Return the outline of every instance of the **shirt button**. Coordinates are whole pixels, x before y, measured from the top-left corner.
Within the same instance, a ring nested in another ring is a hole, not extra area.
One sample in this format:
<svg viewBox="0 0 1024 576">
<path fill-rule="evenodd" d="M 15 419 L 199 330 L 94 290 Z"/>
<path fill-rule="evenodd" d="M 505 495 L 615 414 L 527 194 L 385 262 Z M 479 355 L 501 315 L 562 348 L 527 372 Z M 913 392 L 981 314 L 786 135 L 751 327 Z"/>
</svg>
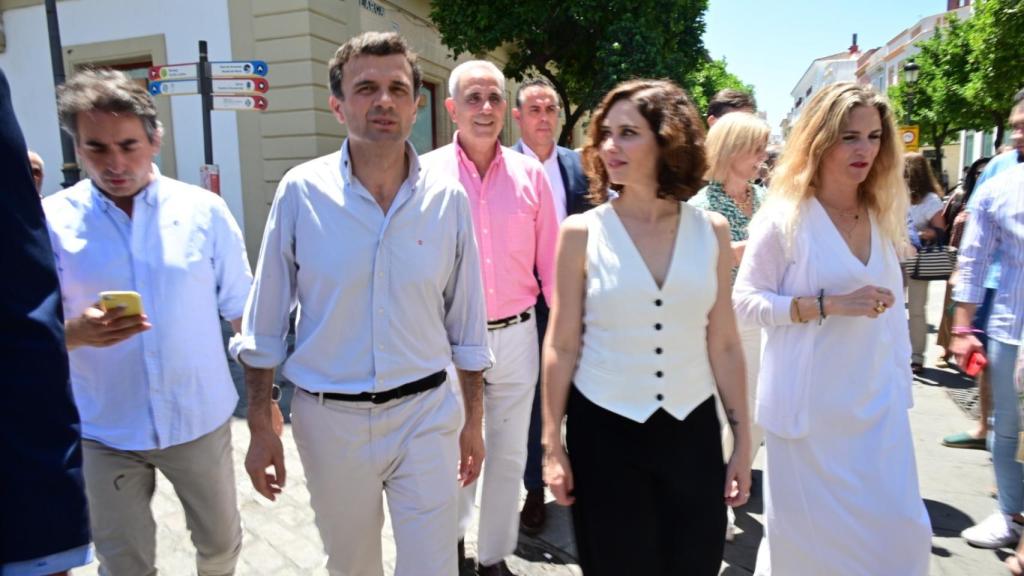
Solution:
<svg viewBox="0 0 1024 576">
<path fill-rule="evenodd" d="M 663 349 L 661 347 L 657 347 L 656 349 L 655 347 L 655 353 L 660 355 L 661 354 L 663 353 Z"/>
<path fill-rule="evenodd" d="M 378 311 L 379 314 L 383 314 L 384 312 L 384 308 L 379 308 Z"/>
<path fill-rule="evenodd" d="M 663 394 L 660 394 L 660 393 L 656 395 L 656 399 L 659 401 L 663 401 L 664 399 L 664 398 Z"/>
<path fill-rule="evenodd" d="M 655 374 L 658 378 L 662 378 L 664 374 L 663 371 L 658 370 Z"/>
<path fill-rule="evenodd" d="M 384 277 L 384 273 L 385 272 L 382 271 L 378 272 L 378 277 Z"/>
<path fill-rule="evenodd" d="M 661 299 L 656 299 L 654 302 L 655 305 L 659 307 L 662 306 L 663 302 Z"/>
<path fill-rule="evenodd" d="M 384 346 L 383 344 L 379 344 L 378 347 L 379 350 L 384 350 Z"/>
<path fill-rule="evenodd" d="M 655 330 L 659 330 L 659 332 L 662 328 L 662 324 L 660 323 L 656 323 L 654 326 Z"/>
<path fill-rule="evenodd" d="M 378 384 L 382 384 L 384 383 L 384 379 L 382 378 L 378 378 L 377 381 Z"/>
</svg>

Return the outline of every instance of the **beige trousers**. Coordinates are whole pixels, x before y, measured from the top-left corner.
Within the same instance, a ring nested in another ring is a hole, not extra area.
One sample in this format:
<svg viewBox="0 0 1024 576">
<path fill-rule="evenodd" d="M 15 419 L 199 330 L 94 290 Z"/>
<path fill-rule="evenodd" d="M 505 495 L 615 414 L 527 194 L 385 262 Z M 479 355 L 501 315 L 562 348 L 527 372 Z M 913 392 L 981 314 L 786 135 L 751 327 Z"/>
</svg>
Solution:
<svg viewBox="0 0 1024 576">
<path fill-rule="evenodd" d="M 928 329 L 926 314 L 926 309 L 930 282 L 925 280 L 915 280 L 906 276 L 908 315 L 912 354 L 911 363 L 924 364 Z"/>
<path fill-rule="evenodd" d="M 88 439 L 83 440 L 83 467 L 93 535 L 100 566 L 99 573 L 104 576 L 147 576 L 156 574 L 156 526 L 150 505 L 155 490 L 156 470 L 160 470 L 170 481 L 184 508 L 188 528 L 197 551 L 197 571 L 200 576 L 233 575 L 240 551 L 242 538 L 232 458 L 230 420 L 213 431 L 193 441 L 163 449 L 136 451 L 118 450 Z"/>
<path fill-rule="evenodd" d="M 383 576 L 381 532 L 384 522 L 382 493 L 386 493 L 397 553 L 395 576 L 457 576 L 456 537 L 459 447 L 458 434 L 463 421 L 461 406 L 455 395 L 455 387 L 447 383 L 431 390 L 378 405 L 367 402 L 322 401 L 309 393 L 297 390 L 292 403 L 293 434 L 305 472 L 317 526 L 328 556 L 327 569 L 332 576 Z"/>
</svg>

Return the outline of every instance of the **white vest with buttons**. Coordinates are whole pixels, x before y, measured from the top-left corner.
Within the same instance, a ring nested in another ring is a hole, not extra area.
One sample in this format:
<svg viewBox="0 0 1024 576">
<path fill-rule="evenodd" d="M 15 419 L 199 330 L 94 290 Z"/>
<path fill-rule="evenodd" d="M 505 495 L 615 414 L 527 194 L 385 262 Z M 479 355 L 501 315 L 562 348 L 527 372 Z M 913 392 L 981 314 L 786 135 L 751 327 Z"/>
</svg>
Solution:
<svg viewBox="0 0 1024 576">
<path fill-rule="evenodd" d="M 663 286 L 659 289 L 610 202 L 586 212 L 588 234 L 586 258 L 587 273 L 581 356 L 573 382 L 582 394 L 597 405 L 637 422 L 644 422 L 661 407 L 679 421 L 712 395 L 715 383 L 708 356 L 706 338 L 708 315 L 716 299 L 718 245 L 714 231 L 704 211 L 680 202 L 680 221 L 671 263 Z"/>
</svg>

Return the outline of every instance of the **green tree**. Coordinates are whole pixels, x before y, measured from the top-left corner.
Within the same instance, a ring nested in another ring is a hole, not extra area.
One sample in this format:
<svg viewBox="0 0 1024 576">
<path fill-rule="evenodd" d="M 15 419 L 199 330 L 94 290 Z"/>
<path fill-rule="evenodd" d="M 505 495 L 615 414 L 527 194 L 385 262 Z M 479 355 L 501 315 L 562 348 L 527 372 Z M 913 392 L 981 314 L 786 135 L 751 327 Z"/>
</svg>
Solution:
<svg viewBox="0 0 1024 576">
<path fill-rule="evenodd" d="M 706 114 L 707 107 L 710 100 L 718 91 L 728 88 L 736 89 L 754 95 L 754 87 L 743 82 L 739 77 L 728 71 L 725 58 L 714 60 L 709 57 L 685 79 L 685 86 L 692 96 L 699 110 Z"/>
<path fill-rule="evenodd" d="M 971 127 L 977 120 L 978 112 L 966 93 L 966 88 L 974 72 L 970 61 L 969 22 L 960 22 L 952 15 L 948 26 L 937 28 L 933 37 L 916 44 L 920 51 L 913 59 L 919 68 L 918 78 L 913 84 L 903 81 L 889 87 L 888 94 L 895 107 L 897 116 L 901 121 L 919 125 L 922 144 L 935 146 L 936 152 L 933 167 L 937 174 L 941 174 L 942 146 L 960 130 Z"/>
<path fill-rule="evenodd" d="M 584 113 L 594 108 L 605 93 L 620 81 L 635 77 L 667 77 L 687 86 L 687 78 L 707 60 L 702 41 L 707 0 L 519 0 L 512 2 L 481 2 L 477 0 L 432 0 L 430 16 L 440 32 L 443 41 L 457 56 L 463 53 L 482 54 L 500 48 L 507 50 L 508 60 L 503 72 L 510 78 L 521 79 L 529 73 L 543 74 L 552 82 L 566 108 L 566 122 L 559 139 L 562 144 L 567 143 L 573 128 Z"/>
<path fill-rule="evenodd" d="M 997 126 L 994 145 L 997 150 L 1004 138 L 1004 128 L 1009 115 L 1013 96 L 1024 86 L 1024 3 L 1019 0 L 977 0 L 974 15 L 968 20 L 970 55 L 972 74 L 965 91 L 975 112 L 974 122 L 968 128 L 983 129 Z"/>
</svg>

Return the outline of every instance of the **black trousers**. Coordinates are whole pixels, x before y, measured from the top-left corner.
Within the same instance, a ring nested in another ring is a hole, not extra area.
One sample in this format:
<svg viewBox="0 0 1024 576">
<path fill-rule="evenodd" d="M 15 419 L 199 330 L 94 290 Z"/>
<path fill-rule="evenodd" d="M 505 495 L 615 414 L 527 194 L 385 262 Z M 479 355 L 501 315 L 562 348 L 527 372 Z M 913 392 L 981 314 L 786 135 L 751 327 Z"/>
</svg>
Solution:
<svg viewBox="0 0 1024 576">
<path fill-rule="evenodd" d="M 573 473 L 575 502 L 572 511 L 581 568 L 586 576 L 643 576 L 718 575 L 722 561 L 726 520 L 724 497 L 725 474 L 718 421 L 712 396 L 681 421 L 661 409 L 641 424 L 591 403 L 573 386 L 567 410 L 567 448 Z"/>
</svg>

